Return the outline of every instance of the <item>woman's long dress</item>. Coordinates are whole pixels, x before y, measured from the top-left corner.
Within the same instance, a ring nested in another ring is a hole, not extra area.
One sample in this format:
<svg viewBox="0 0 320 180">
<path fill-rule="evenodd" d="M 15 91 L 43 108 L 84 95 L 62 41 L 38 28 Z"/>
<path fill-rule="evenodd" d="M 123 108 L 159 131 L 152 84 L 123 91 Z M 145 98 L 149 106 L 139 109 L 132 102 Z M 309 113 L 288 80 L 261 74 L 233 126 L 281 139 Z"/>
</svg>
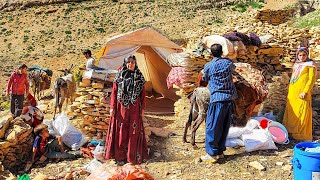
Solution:
<svg viewBox="0 0 320 180">
<path fill-rule="evenodd" d="M 308 66 L 303 69 L 298 80 L 295 82 L 289 85 L 286 107 L 284 115 L 283 123 L 286 128 L 293 138 L 299 140 L 308 140 L 308 141 L 312 140 L 312 88 L 315 82 L 316 78 L 316 68 Z M 300 99 L 299 96 L 303 92 L 307 93 L 304 99 Z"/>
<path fill-rule="evenodd" d="M 114 159 L 118 161 L 122 161 L 126 160 L 131 163 L 136 164 L 140 164 L 144 159 L 148 159 L 148 151 L 145 136 L 143 122 L 142 118 L 141 113 L 144 108 L 145 100 L 145 88 L 141 93 L 140 97 L 136 100 L 135 104 L 130 104 L 126 109 L 121 102 L 117 101 L 117 85 L 118 84 L 114 83 L 112 92 L 111 97 L 110 108 L 113 108 L 115 112 L 115 116 L 111 118 L 109 123 L 109 127 L 106 139 L 106 159 Z"/>
</svg>

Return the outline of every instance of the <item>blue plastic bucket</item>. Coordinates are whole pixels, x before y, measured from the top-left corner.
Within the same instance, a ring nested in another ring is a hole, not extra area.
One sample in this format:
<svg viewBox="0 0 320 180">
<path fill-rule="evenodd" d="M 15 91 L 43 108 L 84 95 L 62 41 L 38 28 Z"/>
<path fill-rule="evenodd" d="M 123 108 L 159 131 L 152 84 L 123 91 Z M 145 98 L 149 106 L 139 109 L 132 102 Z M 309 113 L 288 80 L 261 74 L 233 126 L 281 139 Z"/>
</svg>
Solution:
<svg viewBox="0 0 320 180">
<path fill-rule="evenodd" d="M 294 180 L 313 180 L 320 179 L 320 153 L 311 152 L 307 152 L 299 148 L 314 148 L 320 146 L 320 143 L 310 142 L 302 142 L 297 144 L 294 148 L 294 155 L 292 161 L 294 176 Z"/>
</svg>

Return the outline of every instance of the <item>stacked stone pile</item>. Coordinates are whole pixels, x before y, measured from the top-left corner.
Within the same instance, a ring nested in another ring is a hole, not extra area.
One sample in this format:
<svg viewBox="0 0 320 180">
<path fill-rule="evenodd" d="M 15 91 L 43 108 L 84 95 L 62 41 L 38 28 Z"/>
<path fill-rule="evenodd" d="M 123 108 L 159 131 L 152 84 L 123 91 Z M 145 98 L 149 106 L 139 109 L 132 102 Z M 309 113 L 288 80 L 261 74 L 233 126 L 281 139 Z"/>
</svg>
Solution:
<svg viewBox="0 0 320 180">
<path fill-rule="evenodd" d="M 265 100 L 261 109 L 262 113 L 270 112 L 272 111 L 276 114 L 279 112 L 284 110 L 286 102 L 286 98 L 288 91 L 288 89 L 290 78 L 288 74 L 289 73 L 284 72 L 280 75 L 278 75 L 273 77 L 271 82 L 268 83 L 268 87 L 269 91 L 268 98 Z"/>
<path fill-rule="evenodd" d="M 98 131 L 100 131 L 106 134 L 108 128 L 108 124 L 110 119 L 109 112 L 110 99 L 112 88 L 112 83 L 110 82 L 95 81 L 87 79 L 83 79 L 82 83 L 80 83 L 80 87 L 78 87 L 76 92 L 78 96 L 70 107 L 68 114 L 76 118 L 79 123 L 80 130 L 88 136 L 91 137 L 95 136 Z"/>
<path fill-rule="evenodd" d="M 9 170 L 5 170 L 5 169 L 2 163 L 0 161 L 0 179 L 12 180 L 16 180 L 17 179 Z"/>
<path fill-rule="evenodd" d="M 32 130 L 31 126 L 30 126 L 23 121 L 23 119 L 19 118 L 14 119 L 10 116 L 3 116 L 0 119 L 1 128 L 0 126 L 0 161 L 6 169 L 13 170 L 17 171 L 17 170 L 21 169 L 22 165 L 26 163 L 29 159 L 31 157 L 34 137 L 33 138 Z"/>
<path fill-rule="evenodd" d="M 238 57 L 235 61 L 237 62 L 241 62 L 248 63 L 257 68 L 261 70 L 267 81 L 269 82 L 276 71 L 283 71 L 285 70 L 285 66 L 281 65 L 280 61 L 284 54 L 284 49 L 281 47 L 277 45 L 273 44 L 266 44 L 259 47 L 253 46 L 249 46 L 248 45 L 246 54 Z"/>
<path fill-rule="evenodd" d="M 233 62 L 242 62 L 250 64 L 260 70 L 261 70 L 267 81 L 271 81 L 273 76 L 275 75 L 276 71 L 285 71 L 285 66 L 280 64 L 280 60 L 284 53 L 284 49 L 278 45 L 270 44 L 266 44 L 259 47 L 255 46 L 248 46 L 246 54 L 238 57 Z M 189 55 L 185 59 L 183 64 L 180 64 L 180 66 L 185 68 L 187 71 L 188 78 L 182 86 L 181 89 L 186 93 L 192 92 L 196 87 L 197 82 L 199 73 L 207 62 L 211 61 L 211 57 L 207 56 L 197 56 L 192 53 L 185 53 Z M 169 55 L 168 59 L 172 58 Z"/>
<path fill-rule="evenodd" d="M 291 21 L 278 25 L 273 25 L 267 22 L 256 22 L 255 16 L 259 11 L 248 11 L 241 14 L 232 16 L 226 19 L 225 24 L 227 25 L 223 28 L 219 27 L 215 27 L 211 29 L 202 29 L 198 31 L 188 31 L 185 35 L 187 40 L 186 49 L 195 49 L 198 42 L 204 34 L 215 34 L 222 35 L 230 33 L 234 31 L 245 33 L 254 33 L 260 36 L 271 35 L 274 37 L 268 41 L 270 46 L 280 46 L 283 50 L 283 54 L 280 58 L 280 62 L 293 62 L 295 58 L 295 52 L 297 48 L 301 43 L 302 39 L 306 39 L 310 42 L 310 46 L 309 46 L 311 58 L 315 59 L 320 58 L 320 27 L 313 27 L 308 29 L 304 28 L 297 28 L 293 27 Z"/>
<path fill-rule="evenodd" d="M 267 22 L 270 24 L 274 25 L 278 25 L 288 21 L 288 20 L 294 16 L 294 11 L 293 9 L 281 10 L 272 10 L 268 9 L 266 10 L 262 10 L 257 13 L 255 18 L 259 21 L 263 22 Z"/>
</svg>

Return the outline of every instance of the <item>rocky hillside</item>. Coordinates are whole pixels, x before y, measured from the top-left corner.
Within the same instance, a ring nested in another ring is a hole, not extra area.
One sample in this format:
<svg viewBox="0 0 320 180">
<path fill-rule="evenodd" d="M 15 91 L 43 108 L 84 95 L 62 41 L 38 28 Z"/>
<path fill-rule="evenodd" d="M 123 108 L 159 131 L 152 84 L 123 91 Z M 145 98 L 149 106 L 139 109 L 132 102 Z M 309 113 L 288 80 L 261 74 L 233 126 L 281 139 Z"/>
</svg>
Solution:
<svg viewBox="0 0 320 180">
<path fill-rule="evenodd" d="M 185 42 L 185 32 L 206 28 L 212 28 L 217 25 L 221 25 L 228 14 L 240 13 L 230 10 L 226 7 L 222 9 L 216 9 L 211 0 L 196 1 L 190 0 L 166 1 L 133 1 L 125 0 L 117 2 L 110 0 L 99 0 L 97 1 L 90 1 L 61 3 L 49 5 L 28 7 L 24 10 L 17 10 L 8 12 L 2 11 L 0 15 L 0 60 L 2 64 L 1 69 L 0 76 L 8 76 L 13 69 L 19 64 L 23 62 L 29 65 L 37 64 L 43 66 L 53 69 L 63 68 L 72 63 L 86 62 L 81 54 L 81 50 L 85 48 L 93 49 L 93 54 L 97 52 L 104 42 L 106 37 L 116 34 L 125 32 L 146 26 L 151 26 L 156 29 L 165 34 L 170 38 L 179 43 Z M 5 82 L 6 78 L 1 78 L 0 83 L 1 90 Z"/>
<path fill-rule="evenodd" d="M 55 70 L 65 68 L 72 63 L 84 63 L 85 60 L 81 54 L 81 49 L 88 48 L 92 50 L 95 55 L 102 46 L 106 38 L 115 34 L 126 32 L 147 26 L 151 26 L 166 35 L 171 39 L 181 45 L 185 45 L 188 42 L 194 42 L 205 33 L 216 33 L 220 34 L 229 32 L 235 30 L 246 32 L 252 31 L 262 35 L 270 33 L 278 36 L 278 30 L 282 32 L 286 32 L 286 28 L 291 26 L 286 24 L 281 26 L 281 28 L 266 24 L 262 24 L 255 21 L 256 8 L 261 8 L 262 3 L 242 3 L 232 6 L 226 4 L 238 2 L 235 0 L 224 1 L 218 0 L 203 0 L 199 1 L 189 0 L 166 1 L 148 0 L 114 0 L 77 1 L 75 2 L 61 3 L 70 0 L 58 0 L 52 1 L 45 0 L 37 1 L 33 0 L 29 1 L 13 0 L 0 0 L 0 9 L 2 8 L 0 15 L 0 78 L 0 92 L 3 92 L 6 81 L 12 70 L 22 63 L 27 63 L 27 65 L 40 65 Z M 222 8 L 216 8 L 216 7 L 226 6 Z M 55 76 L 60 75 L 55 72 Z M 11 9 L 15 11 L 6 11 Z M 242 13 L 238 11 L 247 11 Z"/>
</svg>

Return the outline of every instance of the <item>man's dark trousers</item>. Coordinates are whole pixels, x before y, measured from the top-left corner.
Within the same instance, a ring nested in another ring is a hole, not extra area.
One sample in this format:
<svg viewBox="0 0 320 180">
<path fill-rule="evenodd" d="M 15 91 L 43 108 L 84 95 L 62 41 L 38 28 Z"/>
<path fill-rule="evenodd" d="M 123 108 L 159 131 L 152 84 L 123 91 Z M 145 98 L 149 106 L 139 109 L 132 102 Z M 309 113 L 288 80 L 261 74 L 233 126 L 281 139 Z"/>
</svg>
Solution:
<svg viewBox="0 0 320 180">
<path fill-rule="evenodd" d="M 205 141 L 206 151 L 208 154 L 212 156 L 217 155 L 221 155 L 226 149 L 225 145 L 226 141 L 226 138 L 232 121 L 233 107 L 233 101 L 220 101 L 222 102 L 218 102 L 210 103 L 208 109 L 207 113 L 206 126 L 206 137 Z"/>
<path fill-rule="evenodd" d="M 15 117 L 20 116 L 23 108 L 24 96 L 25 95 L 18 95 L 12 94 L 11 97 L 10 104 L 10 108 L 12 115 L 13 113 Z"/>
</svg>

